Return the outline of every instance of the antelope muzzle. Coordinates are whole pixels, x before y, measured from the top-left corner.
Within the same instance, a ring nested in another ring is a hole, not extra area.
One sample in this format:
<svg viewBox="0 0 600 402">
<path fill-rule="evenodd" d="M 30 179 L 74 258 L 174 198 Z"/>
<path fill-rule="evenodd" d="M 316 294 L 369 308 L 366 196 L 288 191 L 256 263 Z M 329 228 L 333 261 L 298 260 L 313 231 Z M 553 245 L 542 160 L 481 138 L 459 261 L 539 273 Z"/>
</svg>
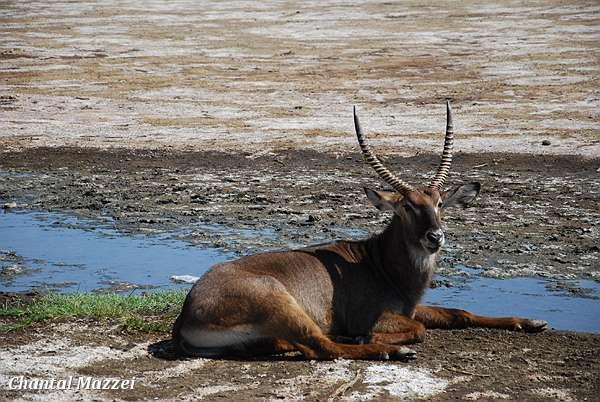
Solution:
<svg viewBox="0 0 600 402">
<path fill-rule="evenodd" d="M 431 229 L 426 232 L 425 237 L 421 241 L 422 246 L 427 250 L 433 253 L 439 251 L 445 242 L 444 232 L 440 229 Z"/>
</svg>

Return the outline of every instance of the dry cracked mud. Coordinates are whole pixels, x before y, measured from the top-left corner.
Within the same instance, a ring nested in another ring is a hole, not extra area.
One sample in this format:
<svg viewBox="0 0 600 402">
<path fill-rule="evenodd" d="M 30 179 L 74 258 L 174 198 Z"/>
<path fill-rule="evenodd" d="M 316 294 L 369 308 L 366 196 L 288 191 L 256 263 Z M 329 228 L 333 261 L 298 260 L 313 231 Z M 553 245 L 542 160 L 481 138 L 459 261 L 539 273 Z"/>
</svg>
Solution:
<svg viewBox="0 0 600 402">
<path fill-rule="evenodd" d="M 412 154 L 418 150 L 437 151 L 443 119 L 443 101 L 449 97 L 454 103 L 461 150 L 470 152 L 493 151 L 582 154 L 591 156 L 600 154 L 600 124 L 597 117 L 600 103 L 600 7 L 595 1 L 469 2 L 441 4 L 433 1 L 387 2 L 304 2 L 300 4 L 280 2 L 156 1 L 151 3 L 133 0 L 125 1 L 55 3 L 4 1 L 0 18 L 1 106 L 3 115 L 0 135 L 4 148 L 13 149 L 48 145 L 145 148 L 169 147 L 200 150 L 305 148 L 334 150 L 353 149 L 351 106 L 357 105 L 374 143 Z"/>
</svg>

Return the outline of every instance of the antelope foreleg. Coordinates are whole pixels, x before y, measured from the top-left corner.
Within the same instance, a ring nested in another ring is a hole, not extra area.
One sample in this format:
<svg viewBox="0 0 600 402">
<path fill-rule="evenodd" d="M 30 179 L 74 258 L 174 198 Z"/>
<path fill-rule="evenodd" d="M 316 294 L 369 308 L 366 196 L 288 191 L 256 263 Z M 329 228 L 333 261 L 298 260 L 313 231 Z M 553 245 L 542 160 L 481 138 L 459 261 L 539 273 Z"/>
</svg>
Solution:
<svg viewBox="0 0 600 402">
<path fill-rule="evenodd" d="M 471 327 L 479 327 L 503 329 L 530 332 L 538 332 L 546 329 L 547 323 L 542 320 L 533 320 L 516 317 L 489 317 L 476 315 L 465 310 L 446 308 L 434 306 L 418 305 L 416 308 L 414 319 L 422 323 L 426 328 L 431 329 L 437 328 L 446 329 L 459 329 Z"/>
<path fill-rule="evenodd" d="M 410 344 L 424 341 L 425 335 L 425 327 L 422 323 L 397 313 L 389 312 L 384 312 L 375 324 L 372 330 L 371 342 L 390 344 Z"/>
</svg>

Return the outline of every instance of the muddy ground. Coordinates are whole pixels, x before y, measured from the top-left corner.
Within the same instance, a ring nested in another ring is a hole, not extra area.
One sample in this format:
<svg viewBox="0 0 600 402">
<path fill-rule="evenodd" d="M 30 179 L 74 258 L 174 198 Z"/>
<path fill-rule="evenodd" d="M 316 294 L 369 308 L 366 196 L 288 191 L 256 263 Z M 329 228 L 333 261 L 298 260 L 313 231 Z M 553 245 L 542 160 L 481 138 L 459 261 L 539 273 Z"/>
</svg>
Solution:
<svg viewBox="0 0 600 402">
<path fill-rule="evenodd" d="M 256 155 L 249 153 L 194 152 L 123 150 L 103 151 L 74 148 L 38 148 L 15 153 L 5 153 L 0 163 L 0 199 L 16 203 L 17 207 L 64 211 L 88 217 L 111 217 L 119 231 L 140 233 L 173 231 L 175 236 L 197 243 L 243 254 L 271 249 L 285 249 L 343 238 L 360 238 L 382 229 L 389 218 L 369 205 L 361 187 L 385 188 L 356 152 L 345 155 L 302 150 Z M 481 181 L 483 190 L 477 202 L 465 210 L 449 210 L 446 214 L 448 240 L 443 256 L 440 273 L 450 273 L 457 264 L 467 265 L 490 277 L 541 276 L 553 279 L 561 286 L 569 288 L 573 279 L 600 280 L 599 218 L 600 190 L 599 172 L 600 160 L 573 156 L 539 156 L 500 154 L 469 154 L 457 153 L 450 182 L 454 185 L 470 181 Z M 426 182 L 439 160 L 434 155 L 419 155 L 411 158 L 388 156 L 387 164 L 411 183 Z"/>
<path fill-rule="evenodd" d="M 439 272 L 452 274 L 461 263 L 491 277 L 534 276 L 551 278 L 553 285 L 586 297 L 575 279 L 600 280 L 600 208 L 600 6 L 595 2 L 463 2 L 446 7 L 436 2 L 304 2 L 302 6 L 283 2 L 130 2 L 1 2 L 0 24 L 0 198 L 7 208 L 45 209 L 110 221 L 123 232 L 152 233 L 167 231 L 192 242 L 242 254 L 362 236 L 382 228 L 388 217 L 375 212 L 361 192 L 362 185 L 383 188 L 355 151 L 350 108 L 356 103 L 369 138 L 388 164 L 412 184 L 424 182 L 435 167 L 443 130 L 445 98 L 454 104 L 457 153 L 450 182 L 481 181 L 484 191 L 471 209 L 447 212 L 448 237 Z M 418 345 L 419 359 L 409 364 L 345 362 L 313 363 L 290 360 L 247 362 L 198 360 L 174 361 L 150 355 L 146 349 L 164 337 L 125 334 L 103 322 L 47 323 L 30 331 L 2 336 L 0 380 L 5 383 L 10 374 L 136 376 L 140 385 L 131 393 L 52 394 L 52 398 L 76 398 L 269 399 L 387 398 L 593 400 L 599 396 L 599 335 L 551 332 L 529 335 L 495 331 L 431 332 L 425 344 Z M 24 396 L 1 388 L 1 399 Z M 26 394 L 24 399 L 43 399 L 49 395 Z"/>
<path fill-rule="evenodd" d="M 26 333 L 1 336 L 0 358 L 5 366 L 0 373 L 0 381 L 6 383 L 11 376 L 25 373 L 33 378 L 58 378 L 94 376 L 104 378 L 136 379 L 134 390 L 112 391 L 22 392 L 0 388 L 0 398 L 7 399 L 22 397 L 27 400 L 40 400 L 48 398 L 110 400 L 116 399 L 235 400 L 390 400 L 424 398 L 435 401 L 456 400 L 596 400 L 600 392 L 597 355 L 600 348 L 600 338 L 596 335 L 555 332 L 527 334 L 482 330 L 452 331 L 430 331 L 425 344 L 415 345 L 420 357 L 411 363 L 383 362 L 355 362 L 344 360 L 329 362 L 307 362 L 293 355 L 263 360 L 245 361 L 224 361 L 201 359 L 180 360 L 174 357 L 169 343 L 157 335 L 124 335 L 119 327 L 95 322 L 80 321 L 39 326 Z"/>
</svg>

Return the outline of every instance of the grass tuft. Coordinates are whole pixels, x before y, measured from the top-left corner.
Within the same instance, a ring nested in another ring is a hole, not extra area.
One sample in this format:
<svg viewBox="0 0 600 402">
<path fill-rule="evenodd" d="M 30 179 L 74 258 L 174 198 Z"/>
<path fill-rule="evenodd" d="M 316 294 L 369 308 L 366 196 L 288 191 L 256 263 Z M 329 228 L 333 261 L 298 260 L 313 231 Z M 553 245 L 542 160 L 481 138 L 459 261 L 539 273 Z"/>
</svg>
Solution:
<svg viewBox="0 0 600 402">
<path fill-rule="evenodd" d="M 162 292 L 127 296 L 110 293 L 93 293 L 49 294 L 41 297 L 29 303 L 17 303 L 12 305 L 0 306 L 0 333 L 5 333 L 25 328 L 39 322 L 72 318 L 85 318 L 115 321 L 123 325 L 126 330 L 148 332 L 167 332 L 180 309 L 186 294 L 184 291 L 168 291 Z"/>
</svg>

